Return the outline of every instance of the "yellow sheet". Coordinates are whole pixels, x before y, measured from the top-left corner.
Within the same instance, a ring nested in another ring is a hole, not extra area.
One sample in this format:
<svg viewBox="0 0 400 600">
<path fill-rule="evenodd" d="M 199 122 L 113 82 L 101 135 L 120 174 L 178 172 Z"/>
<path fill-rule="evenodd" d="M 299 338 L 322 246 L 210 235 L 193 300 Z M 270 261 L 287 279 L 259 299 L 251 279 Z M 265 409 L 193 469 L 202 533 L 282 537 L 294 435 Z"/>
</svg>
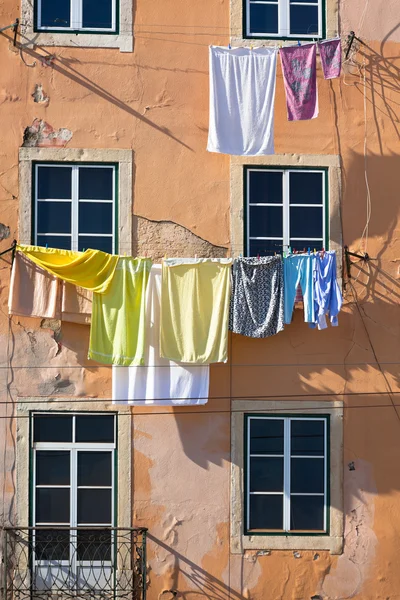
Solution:
<svg viewBox="0 0 400 600">
<path fill-rule="evenodd" d="M 162 357 L 179 362 L 204 364 L 227 361 L 229 307 L 230 301 L 231 259 L 168 259 L 163 262 L 162 278 L 160 352 Z"/>
<path fill-rule="evenodd" d="M 35 263 L 50 273 L 63 280 L 73 284 L 100 294 L 106 293 L 109 288 L 112 281 L 118 260 L 118 256 L 105 253 L 98 250 L 89 249 L 82 253 L 73 251 L 24 245 L 17 245 L 17 250 L 23 253 Z"/>
<path fill-rule="evenodd" d="M 120 257 L 109 291 L 105 294 L 93 294 L 93 305 L 88 358 L 101 363 L 127 366 L 144 364 L 146 288 L 152 263 L 151 259 Z"/>
</svg>

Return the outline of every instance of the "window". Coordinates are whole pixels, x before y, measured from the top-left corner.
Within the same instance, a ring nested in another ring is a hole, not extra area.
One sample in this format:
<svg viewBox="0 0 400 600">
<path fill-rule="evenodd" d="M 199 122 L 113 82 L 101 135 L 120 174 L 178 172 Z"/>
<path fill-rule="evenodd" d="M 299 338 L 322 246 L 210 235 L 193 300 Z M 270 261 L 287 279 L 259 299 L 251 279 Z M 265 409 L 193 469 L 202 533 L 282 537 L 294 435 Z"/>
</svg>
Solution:
<svg viewBox="0 0 400 600">
<path fill-rule="evenodd" d="M 269 255 L 291 248 L 300 251 L 307 249 L 328 249 L 327 198 L 327 169 L 265 168 L 245 167 L 244 171 L 247 205 L 246 210 L 245 251 L 248 256 Z"/>
<path fill-rule="evenodd" d="M 98 249 L 110 253 L 116 252 L 116 179 L 117 165 L 103 164 L 92 165 L 84 164 L 74 164 L 34 163 L 34 211 L 33 236 L 35 245 L 82 251 L 88 248 Z"/>
<path fill-rule="evenodd" d="M 37 30 L 59 31 L 64 32 L 70 30 L 77 32 L 81 31 L 86 32 L 94 32 L 94 31 L 115 33 L 117 30 L 117 0 L 36 0 L 36 26 Z"/>
<path fill-rule="evenodd" d="M 244 28 L 244 37 L 265 38 L 265 37 L 314 39 L 325 37 L 325 31 L 323 15 L 324 9 L 324 0 L 244 0 L 245 21 Z"/>
<path fill-rule="evenodd" d="M 329 432 L 329 417 L 274 417 L 258 415 L 246 415 L 246 425 L 245 429 L 247 462 L 246 469 L 246 533 L 283 533 L 288 534 L 309 532 L 328 533 L 327 515 L 328 511 L 328 500 L 327 443 Z"/>
<path fill-rule="evenodd" d="M 91 561 L 91 569 L 95 560 L 105 561 L 111 561 L 112 540 L 110 531 L 102 528 L 115 526 L 115 513 L 114 498 L 115 480 L 116 424 L 114 414 L 59 414 L 37 413 L 32 416 L 33 426 L 31 517 L 33 527 L 48 527 L 52 529 L 38 529 L 35 533 L 35 559 L 39 566 L 38 578 L 42 575 L 41 570 L 49 569 L 46 561 L 65 561 L 67 565 L 74 561 Z M 56 530 L 59 526 L 68 528 Z M 54 572 L 59 572 L 58 565 Z M 85 527 L 76 531 L 77 527 Z"/>
</svg>

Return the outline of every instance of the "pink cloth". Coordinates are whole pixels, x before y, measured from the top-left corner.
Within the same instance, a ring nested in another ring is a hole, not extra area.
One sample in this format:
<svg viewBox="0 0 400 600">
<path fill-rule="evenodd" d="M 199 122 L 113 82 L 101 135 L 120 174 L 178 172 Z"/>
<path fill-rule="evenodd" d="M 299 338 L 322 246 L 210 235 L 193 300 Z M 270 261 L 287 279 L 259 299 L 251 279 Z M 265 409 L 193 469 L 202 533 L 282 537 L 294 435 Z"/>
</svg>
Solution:
<svg viewBox="0 0 400 600">
<path fill-rule="evenodd" d="M 341 69 L 342 52 L 341 49 L 341 42 L 340 37 L 336 39 L 330 40 L 319 43 L 319 48 L 321 61 L 324 77 L 326 79 L 330 79 L 340 77 Z"/>
<path fill-rule="evenodd" d="M 318 105 L 318 98 L 316 80 L 316 44 L 306 44 L 308 45 L 285 47 L 280 49 L 280 55 L 286 96 L 288 116 L 288 121 L 303 120 L 309 120 L 317 117 L 319 112 Z"/>
<path fill-rule="evenodd" d="M 62 281 L 58 279 L 37 265 L 22 253 L 16 251 L 11 274 L 8 306 L 10 314 L 26 317 L 56 319 L 81 324 L 87 324 L 91 323 L 92 301 L 92 292 Z"/>
</svg>

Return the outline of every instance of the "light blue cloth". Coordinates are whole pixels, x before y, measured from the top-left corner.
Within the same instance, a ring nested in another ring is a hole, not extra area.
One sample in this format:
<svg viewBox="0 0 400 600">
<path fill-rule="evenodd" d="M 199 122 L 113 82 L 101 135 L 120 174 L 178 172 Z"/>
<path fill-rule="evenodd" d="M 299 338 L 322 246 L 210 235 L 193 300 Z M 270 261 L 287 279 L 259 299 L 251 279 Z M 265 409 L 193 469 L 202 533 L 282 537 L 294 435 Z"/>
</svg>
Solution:
<svg viewBox="0 0 400 600">
<path fill-rule="evenodd" d="M 316 257 L 313 254 L 309 255 L 293 255 L 284 259 L 284 308 L 285 324 L 291 323 L 297 286 L 300 284 L 302 289 L 304 308 L 304 321 L 310 323 L 315 323 L 314 283 L 314 274 Z"/>
<path fill-rule="evenodd" d="M 327 328 L 326 315 L 329 315 L 332 326 L 338 326 L 338 320 L 337 316 L 340 311 L 343 301 L 336 275 L 336 255 L 335 251 L 325 252 L 323 256 L 317 255 L 315 259 L 314 284 L 314 299 L 315 321 L 311 327 L 318 327 L 319 330 Z"/>
</svg>

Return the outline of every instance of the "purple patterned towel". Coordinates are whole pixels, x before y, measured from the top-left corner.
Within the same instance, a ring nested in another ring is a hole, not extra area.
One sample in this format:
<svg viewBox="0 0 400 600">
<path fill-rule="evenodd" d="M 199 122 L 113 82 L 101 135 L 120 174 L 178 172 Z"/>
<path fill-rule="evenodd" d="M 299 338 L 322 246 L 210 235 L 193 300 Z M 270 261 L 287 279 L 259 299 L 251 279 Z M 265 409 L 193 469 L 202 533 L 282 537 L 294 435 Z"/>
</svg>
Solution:
<svg viewBox="0 0 400 600">
<path fill-rule="evenodd" d="M 340 77 L 341 69 L 342 52 L 341 51 L 341 41 L 339 37 L 335 39 L 329 40 L 319 43 L 319 48 L 321 61 L 324 77 L 326 79 L 330 79 Z"/>
<path fill-rule="evenodd" d="M 280 53 L 284 82 L 287 103 L 288 121 L 312 119 L 318 117 L 318 100 L 316 80 L 316 44 L 308 44 L 301 46 L 285 47 L 280 49 Z"/>
</svg>

